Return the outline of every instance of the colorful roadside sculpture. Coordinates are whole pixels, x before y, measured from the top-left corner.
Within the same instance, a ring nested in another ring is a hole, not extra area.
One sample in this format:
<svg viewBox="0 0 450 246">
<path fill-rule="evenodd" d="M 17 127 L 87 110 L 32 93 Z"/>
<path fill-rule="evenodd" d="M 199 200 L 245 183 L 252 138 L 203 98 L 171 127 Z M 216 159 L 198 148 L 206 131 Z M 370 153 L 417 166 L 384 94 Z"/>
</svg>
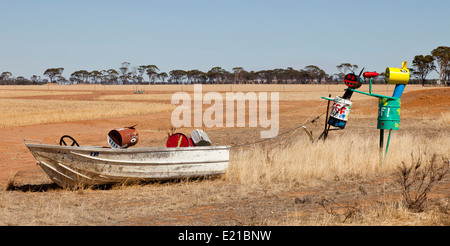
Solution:
<svg viewBox="0 0 450 246">
<path fill-rule="evenodd" d="M 357 90 L 362 84 L 361 74 L 364 69 L 360 72 L 359 76 L 352 73 L 345 76 L 344 82 L 348 87 L 342 97 L 335 96 L 335 98 L 323 97 L 321 98 L 328 100 L 327 114 L 325 128 L 319 139 L 323 137 L 325 140 L 330 130 L 340 130 L 344 129 L 350 113 L 352 102 L 349 100 L 354 92 L 378 98 L 379 103 L 378 108 L 377 129 L 380 129 L 380 141 L 379 145 L 380 149 L 380 163 L 383 164 L 387 154 L 392 130 L 399 130 L 400 116 L 401 96 L 407 83 L 409 82 L 410 74 L 407 68 L 407 63 L 406 61 L 402 63 L 402 68 L 387 67 L 385 73 L 385 82 L 388 84 L 394 84 L 396 85 L 392 96 L 381 95 L 372 93 L 372 79 L 380 74 L 373 72 L 364 72 L 363 77 L 369 79 L 369 93 Z M 385 152 L 383 158 L 384 138 L 384 130 L 389 130 L 389 132 Z M 333 101 L 333 105 L 330 113 L 328 117 L 330 101 Z"/>
</svg>

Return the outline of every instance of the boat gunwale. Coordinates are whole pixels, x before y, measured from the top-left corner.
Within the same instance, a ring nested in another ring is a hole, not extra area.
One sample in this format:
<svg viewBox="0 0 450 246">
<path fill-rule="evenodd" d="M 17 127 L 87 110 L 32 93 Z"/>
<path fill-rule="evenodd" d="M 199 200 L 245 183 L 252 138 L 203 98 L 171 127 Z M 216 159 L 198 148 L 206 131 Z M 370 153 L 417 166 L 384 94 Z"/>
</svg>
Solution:
<svg viewBox="0 0 450 246">
<path fill-rule="evenodd" d="M 25 145 L 29 148 L 41 148 L 62 150 L 75 151 L 88 151 L 101 152 L 120 153 L 124 153 L 157 152 L 164 152 L 183 151 L 187 151 L 210 150 L 228 150 L 232 147 L 227 145 L 219 146 L 207 146 L 185 147 L 176 147 L 172 148 L 162 147 L 142 147 L 136 148 L 118 149 L 114 149 L 109 147 L 95 146 L 79 146 L 81 147 L 73 146 L 66 146 L 46 144 L 39 144 L 29 143 L 25 142 Z"/>
</svg>

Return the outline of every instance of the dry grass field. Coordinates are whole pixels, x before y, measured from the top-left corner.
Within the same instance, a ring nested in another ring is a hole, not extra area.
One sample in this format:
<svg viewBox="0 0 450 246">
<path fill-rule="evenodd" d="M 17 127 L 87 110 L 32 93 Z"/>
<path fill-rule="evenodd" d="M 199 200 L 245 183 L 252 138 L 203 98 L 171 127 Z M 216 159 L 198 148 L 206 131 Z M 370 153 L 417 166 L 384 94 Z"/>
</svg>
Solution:
<svg viewBox="0 0 450 246">
<path fill-rule="evenodd" d="M 0 225 L 258 225 L 317 225 L 321 226 L 340 225 L 429 225 L 450 226 L 450 175 L 449 171 L 450 147 L 450 89 L 408 85 L 402 97 L 400 130 L 393 131 L 387 160 L 380 166 L 378 144 L 379 132 L 376 128 L 378 100 L 362 95 L 354 95 L 352 110 L 346 128 L 341 131 L 332 131 L 326 141 L 311 143 L 302 129 L 292 130 L 304 123 L 316 138 L 323 129 L 325 116 L 321 116 L 314 124 L 310 121 L 326 112 L 326 101 L 319 96 L 343 96 L 343 85 L 297 85 L 265 86 L 237 85 L 203 86 L 204 92 L 213 91 L 224 93 L 231 91 L 280 91 L 280 136 L 272 140 L 232 148 L 229 169 L 225 175 L 212 178 L 159 182 L 120 184 L 105 188 L 92 188 L 69 190 L 57 187 L 35 163 L 34 159 L 23 143 L 23 139 L 39 139 L 47 143 L 56 143 L 63 134 L 71 135 L 82 145 L 106 145 L 106 135 L 110 129 L 136 124 L 140 135 L 138 146 L 164 146 L 167 135 L 171 130 L 170 117 L 174 105 L 170 104 L 171 95 L 177 91 L 193 92 L 190 86 L 156 86 L 140 88 L 129 86 L 82 86 L 0 87 L 0 159 Z M 214 145 L 236 145 L 259 140 L 260 128 L 239 127 L 229 128 L 204 128 Z M 414 163 L 421 173 L 407 180 L 418 180 L 426 184 L 432 179 L 433 185 L 420 209 L 411 205 L 404 194 L 414 196 L 421 188 L 413 182 L 406 190 L 401 181 L 405 176 L 405 170 Z M 375 85 L 372 92 L 391 96 L 394 87 L 384 85 Z M 176 130 L 188 134 L 195 128 L 182 128 Z M 145 94 L 132 94 L 136 89 L 145 89 Z"/>
<path fill-rule="evenodd" d="M 110 101 L 82 101 L 60 100 L 46 100 L 24 99 L 19 100 L 15 99 L 0 99 L 0 113 L 2 117 L 0 121 L 0 127 L 29 125 L 64 122 L 82 120 L 104 119 L 114 117 L 118 115 L 123 116 L 128 116 L 154 113 L 173 110 L 175 108 L 173 105 L 160 103 L 141 103 Z"/>
</svg>

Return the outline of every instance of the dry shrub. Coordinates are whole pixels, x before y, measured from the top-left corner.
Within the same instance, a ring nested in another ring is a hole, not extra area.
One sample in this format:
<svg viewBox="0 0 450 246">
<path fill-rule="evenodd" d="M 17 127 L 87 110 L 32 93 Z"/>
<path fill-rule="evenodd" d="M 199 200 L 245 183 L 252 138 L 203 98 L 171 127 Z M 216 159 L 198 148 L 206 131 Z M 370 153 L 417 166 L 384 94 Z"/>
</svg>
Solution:
<svg viewBox="0 0 450 246">
<path fill-rule="evenodd" d="M 339 223 L 345 223 L 356 218 L 360 219 L 361 215 L 361 210 L 360 206 L 357 202 L 351 203 L 340 204 L 333 200 L 323 199 L 317 203 L 322 207 L 330 216 L 335 218 Z"/>
<path fill-rule="evenodd" d="M 427 195 L 435 184 L 442 180 L 449 171 L 449 161 L 442 158 L 439 158 L 434 154 L 429 162 L 425 162 L 420 155 L 415 161 L 413 154 L 411 154 L 411 162 L 408 166 L 404 161 L 398 169 L 399 178 L 398 182 L 401 188 L 401 193 L 408 208 L 414 211 L 421 212 L 424 210 L 425 202 L 427 199 Z"/>
</svg>

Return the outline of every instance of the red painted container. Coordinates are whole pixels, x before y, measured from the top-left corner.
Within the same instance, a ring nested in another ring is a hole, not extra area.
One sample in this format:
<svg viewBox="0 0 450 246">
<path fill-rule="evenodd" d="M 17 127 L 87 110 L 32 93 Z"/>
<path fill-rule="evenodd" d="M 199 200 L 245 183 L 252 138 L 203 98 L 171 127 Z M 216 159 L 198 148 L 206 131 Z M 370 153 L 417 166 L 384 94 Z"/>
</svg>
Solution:
<svg viewBox="0 0 450 246">
<path fill-rule="evenodd" d="M 178 147 L 193 147 L 194 145 L 191 139 L 189 138 L 185 135 L 181 133 L 176 133 L 172 135 L 167 139 L 166 146 L 167 148 Z"/>
</svg>

